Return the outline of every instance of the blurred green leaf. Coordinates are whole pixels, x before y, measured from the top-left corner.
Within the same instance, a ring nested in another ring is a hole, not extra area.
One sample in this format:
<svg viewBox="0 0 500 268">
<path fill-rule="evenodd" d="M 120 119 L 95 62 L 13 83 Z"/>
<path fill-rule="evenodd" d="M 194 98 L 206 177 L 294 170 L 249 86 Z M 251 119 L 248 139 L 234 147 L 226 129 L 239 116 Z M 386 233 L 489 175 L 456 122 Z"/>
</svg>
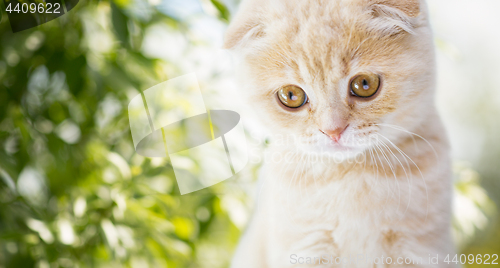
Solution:
<svg viewBox="0 0 500 268">
<path fill-rule="evenodd" d="M 127 17 L 119 7 L 112 1 L 110 2 L 111 8 L 111 12 L 113 27 L 115 33 L 118 38 L 121 42 L 123 46 L 127 47 L 129 43 L 128 19 Z"/>
<path fill-rule="evenodd" d="M 211 0 L 212 3 L 220 13 L 220 17 L 226 21 L 229 21 L 230 17 L 230 13 L 228 8 L 227 8 L 225 4 L 218 0 Z"/>
<path fill-rule="evenodd" d="M 216 187 L 185 197 L 180 197 L 172 168 L 166 159 L 149 159 L 135 154 L 128 123 L 127 107 L 131 97 L 143 90 L 167 79 L 164 69 L 178 69 L 175 63 L 160 60 L 147 55 L 141 50 L 145 34 L 153 25 L 175 31 L 188 31 L 187 22 L 174 20 L 162 14 L 152 6 L 144 7 L 150 14 L 143 17 L 132 1 L 83 1 L 65 16 L 35 28 L 13 34 L 8 23 L 0 23 L 0 267 L 140 267 L 204 267 L 204 263 L 197 263 L 198 247 L 205 242 L 228 253 L 234 248 L 239 232 L 226 226 L 233 226 L 224 209 L 212 211 L 216 197 Z M 209 218 L 196 218 L 199 207 L 209 208 L 205 213 Z M 215 229 L 219 235 L 226 234 L 223 239 L 209 235 Z M 219 267 L 226 267 L 229 260 L 222 257 Z M 121 164 L 117 165 L 111 156 L 118 156 Z M 30 192 L 25 185 L 36 187 Z"/>
</svg>

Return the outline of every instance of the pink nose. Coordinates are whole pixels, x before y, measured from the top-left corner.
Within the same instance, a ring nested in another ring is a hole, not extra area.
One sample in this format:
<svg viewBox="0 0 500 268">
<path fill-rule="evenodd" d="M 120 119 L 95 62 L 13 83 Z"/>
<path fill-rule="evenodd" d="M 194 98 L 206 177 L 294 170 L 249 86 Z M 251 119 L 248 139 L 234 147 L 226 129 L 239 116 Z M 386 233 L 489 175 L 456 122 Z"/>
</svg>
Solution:
<svg viewBox="0 0 500 268">
<path fill-rule="evenodd" d="M 337 128 L 324 131 L 322 131 L 324 134 L 328 136 L 336 142 L 337 142 L 340 140 L 341 136 L 346 129 L 347 129 L 348 125 L 344 125 L 346 126 L 339 127 Z"/>
</svg>

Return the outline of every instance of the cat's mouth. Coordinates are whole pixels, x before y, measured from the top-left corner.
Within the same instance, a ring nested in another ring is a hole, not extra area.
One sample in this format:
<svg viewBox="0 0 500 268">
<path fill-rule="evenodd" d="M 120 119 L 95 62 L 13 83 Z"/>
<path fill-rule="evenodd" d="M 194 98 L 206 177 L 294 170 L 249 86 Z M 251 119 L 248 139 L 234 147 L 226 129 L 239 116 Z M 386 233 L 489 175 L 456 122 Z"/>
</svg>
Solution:
<svg viewBox="0 0 500 268">
<path fill-rule="evenodd" d="M 359 146 L 356 146 L 352 144 L 347 143 L 341 140 L 334 140 L 327 138 L 323 138 L 325 139 L 321 139 L 313 144 L 311 145 L 314 147 L 314 151 L 318 152 L 319 153 L 329 154 L 334 153 L 345 153 L 350 154 L 350 153 L 359 151 Z"/>
<path fill-rule="evenodd" d="M 323 159 L 330 159 L 336 163 L 342 163 L 340 162 L 355 160 L 359 158 L 359 155 L 363 153 L 363 149 L 357 147 L 331 141 L 324 144 L 320 143 L 314 144 L 312 148 L 306 149 L 307 154 L 322 158 Z"/>
<path fill-rule="evenodd" d="M 356 150 L 356 148 L 348 144 L 345 144 L 340 141 L 332 140 L 328 140 L 325 144 L 319 145 L 325 148 L 325 150 L 331 151 L 342 152 L 350 152 Z"/>
<path fill-rule="evenodd" d="M 317 136 L 314 143 L 310 144 L 314 148 L 310 148 L 311 152 L 324 155 L 336 155 L 336 158 L 344 158 L 342 159 L 350 158 L 357 155 L 357 154 L 362 153 L 365 149 L 371 147 L 364 139 L 360 139 L 351 133 L 345 133 L 338 139 L 333 139 L 327 136 L 323 132 L 321 136 Z"/>
</svg>

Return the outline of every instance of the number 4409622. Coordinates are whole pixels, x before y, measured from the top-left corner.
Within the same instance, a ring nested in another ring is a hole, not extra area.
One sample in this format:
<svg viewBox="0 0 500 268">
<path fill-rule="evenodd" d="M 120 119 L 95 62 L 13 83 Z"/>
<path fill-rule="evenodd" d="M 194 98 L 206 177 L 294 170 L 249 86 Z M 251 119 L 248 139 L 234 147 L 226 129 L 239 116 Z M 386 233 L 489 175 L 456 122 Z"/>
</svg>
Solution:
<svg viewBox="0 0 500 268">
<path fill-rule="evenodd" d="M 31 13 L 46 14 L 61 13 L 61 7 L 60 3 L 38 3 L 40 4 L 32 3 L 31 4 L 25 3 L 21 3 L 23 4 L 18 3 L 16 4 L 13 9 L 12 3 L 9 3 L 9 4 L 5 10 L 9 13 Z"/>
<path fill-rule="evenodd" d="M 467 254 L 463 254 L 459 255 L 454 255 L 454 257 L 449 255 L 448 254 L 444 260 L 444 262 L 448 264 L 452 263 L 459 264 L 457 263 L 464 264 L 487 264 L 485 265 L 492 264 L 498 264 L 498 254 L 492 254 L 494 255 L 487 254 L 481 255 L 483 254 L 472 255 L 474 254 L 465 255 Z M 449 258 L 453 257 L 453 259 Z"/>
</svg>

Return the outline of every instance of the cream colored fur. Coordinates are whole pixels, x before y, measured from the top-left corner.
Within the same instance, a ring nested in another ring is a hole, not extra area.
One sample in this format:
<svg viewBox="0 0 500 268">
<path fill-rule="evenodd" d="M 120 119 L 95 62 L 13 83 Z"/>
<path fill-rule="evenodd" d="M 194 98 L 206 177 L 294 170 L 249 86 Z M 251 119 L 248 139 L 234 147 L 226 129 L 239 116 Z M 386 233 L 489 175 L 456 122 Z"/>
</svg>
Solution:
<svg viewBox="0 0 500 268">
<path fill-rule="evenodd" d="M 256 210 L 235 254 L 232 268 L 331 267 L 448 267 L 443 261 L 447 254 L 455 254 L 450 232 L 451 183 L 449 151 L 446 135 L 434 105 L 435 70 L 433 41 L 425 1 L 415 0 L 245 0 L 227 32 L 226 45 L 238 58 L 241 88 L 237 93 L 245 96 L 252 110 L 268 128 L 272 143 L 261 173 L 261 183 Z M 350 97 L 349 82 L 352 77 L 363 72 L 377 73 L 381 77 L 382 85 L 377 96 L 369 101 Z M 300 86 L 308 94 L 309 104 L 295 112 L 284 109 L 277 103 L 276 92 L 280 87 L 291 84 Z M 336 258 L 351 258 L 348 264 L 326 264 L 323 258 L 314 265 L 292 264 L 296 260 L 326 256 Z M 348 126 L 337 145 L 319 130 L 333 128 L 347 122 Z M 386 265 L 375 259 L 383 256 L 397 261 L 401 258 L 418 262 L 420 257 L 425 263 Z M 429 256 L 435 261 L 438 255 L 439 264 L 428 264 Z M 356 257 L 370 260 L 352 262 Z"/>
</svg>

